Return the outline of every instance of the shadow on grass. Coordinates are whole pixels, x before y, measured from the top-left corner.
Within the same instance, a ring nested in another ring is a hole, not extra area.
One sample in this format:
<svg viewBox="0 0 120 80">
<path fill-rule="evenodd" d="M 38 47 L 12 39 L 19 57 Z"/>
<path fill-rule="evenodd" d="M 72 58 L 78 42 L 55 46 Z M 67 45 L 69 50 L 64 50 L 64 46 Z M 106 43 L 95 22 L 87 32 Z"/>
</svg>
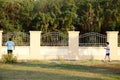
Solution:
<svg viewBox="0 0 120 80">
<path fill-rule="evenodd" d="M 30 67 L 39 67 L 44 68 L 59 69 L 70 70 L 70 71 L 74 70 L 73 71 L 88 72 L 94 73 L 109 74 L 116 75 L 120 75 L 120 68 L 115 68 L 109 67 L 111 65 L 108 65 L 108 67 L 104 67 L 108 64 L 93 65 L 88 65 L 74 64 L 70 64 L 64 63 L 66 64 L 62 63 L 63 64 L 54 62 L 47 63 L 43 63 L 39 62 L 35 63 L 37 62 L 33 63 L 35 62 L 25 62 L 23 63 L 24 62 L 21 63 L 15 64 L 18 65 Z"/>
<path fill-rule="evenodd" d="M 67 75 L 57 74 L 45 72 L 35 71 L 21 70 L 14 70 L 4 69 L 0 69 L 0 80 L 101 80 L 103 79 L 93 78 L 86 77 L 74 76 Z"/>
</svg>

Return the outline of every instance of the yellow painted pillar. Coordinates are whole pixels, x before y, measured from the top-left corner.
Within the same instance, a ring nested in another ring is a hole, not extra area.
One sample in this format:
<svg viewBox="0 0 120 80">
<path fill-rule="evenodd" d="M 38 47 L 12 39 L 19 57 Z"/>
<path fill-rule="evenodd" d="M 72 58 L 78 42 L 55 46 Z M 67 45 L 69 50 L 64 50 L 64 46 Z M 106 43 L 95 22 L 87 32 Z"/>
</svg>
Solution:
<svg viewBox="0 0 120 80">
<path fill-rule="evenodd" d="M 118 49 L 118 31 L 107 31 L 107 42 L 109 42 L 110 48 L 110 54 L 111 60 L 117 60 L 118 58 L 118 51 L 117 53 Z"/>
<path fill-rule="evenodd" d="M 69 59 L 73 60 L 77 60 L 78 59 L 79 49 L 79 32 L 77 31 L 69 31 L 69 52 L 68 56 L 69 54 Z"/>
<path fill-rule="evenodd" d="M 41 31 L 30 31 L 30 59 L 36 59 L 34 60 L 40 59 L 40 43 Z"/>
</svg>

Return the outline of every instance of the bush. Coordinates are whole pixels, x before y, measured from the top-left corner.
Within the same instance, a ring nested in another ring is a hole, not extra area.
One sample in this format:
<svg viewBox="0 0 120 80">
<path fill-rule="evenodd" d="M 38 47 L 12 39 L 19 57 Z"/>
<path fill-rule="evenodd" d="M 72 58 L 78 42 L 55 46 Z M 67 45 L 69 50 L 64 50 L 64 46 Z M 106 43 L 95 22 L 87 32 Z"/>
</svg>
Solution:
<svg viewBox="0 0 120 80">
<path fill-rule="evenodd" d="M 2 61 L 5 63 L 16 63 L 17 61 L 17 57 L 12 54 L 3 54 L 2 57 Z"/>
</svg>

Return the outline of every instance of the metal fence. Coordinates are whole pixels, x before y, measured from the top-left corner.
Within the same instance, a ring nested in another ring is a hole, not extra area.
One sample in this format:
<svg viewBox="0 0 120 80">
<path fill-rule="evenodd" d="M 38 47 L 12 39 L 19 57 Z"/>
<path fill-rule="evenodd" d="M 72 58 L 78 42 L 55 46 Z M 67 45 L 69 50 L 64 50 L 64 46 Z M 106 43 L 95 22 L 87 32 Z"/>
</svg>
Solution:
<svg viewBox="0 0 120 80">
<path fill-rule="evenodd" d="M 101 46 L 105 46 L 105 44 L 107 40 L 107 36 L 99 33 L 93 32 L 88 32 L 90 33 L 81 34 L 79 38 L 79 46 L 94 46 L 98 47 Z"/>
<path fill-rule="evenodd" d="M 68 46 L 68 34 L 66 34 L 59 32 L 49 32 L 51 33 L 42 34 L 41 39 L 41 46 Z"/>
<path fill-rule="evenodd" d="M 16 46 L 29 46 L 30 44 L 30 37 L 29 33 L 21 32 L 11 32 L 7 33 L 3 33 L 2 38 L 2 45 L 4 46 L 6 41 L 10 39 L 8 38 L 12 38 L 12 42 L 13 40 Z"/>
<path fill-rule="evenodd" d="M 41 34 L 41 44 L 39 45 L 44 46 L 68 46 L 68 36 L 67 32 L 65 35 L 65 33 L 57 32 L 49 32 L 51 33 Z M 90 33 L 81 34 L 79 37 L 79 46 L 105 46 L 105 44 L 107 40 L 107 36 L 102 34 L 93 32 L 88 32 Z M 12 39 L 15 43 L 16 46 L 29 46 L 30 44 L 30 35 L 29 33 L 21 32 L 13 32 L 9 33 L 3 33 L 2 39 L 3 37 L 2 42 L 3 42 L 2 45 L 4 45 L 6 41 L 10 38 L 12 38 Z M 118 46 L 120 46 L 120 36 L 119 34 L 118 42 Z"/>
<path fill-rule="evenodd" d="M 118 35 L 118 47 L 120 47 L 120 35 Z"/>
</svg>

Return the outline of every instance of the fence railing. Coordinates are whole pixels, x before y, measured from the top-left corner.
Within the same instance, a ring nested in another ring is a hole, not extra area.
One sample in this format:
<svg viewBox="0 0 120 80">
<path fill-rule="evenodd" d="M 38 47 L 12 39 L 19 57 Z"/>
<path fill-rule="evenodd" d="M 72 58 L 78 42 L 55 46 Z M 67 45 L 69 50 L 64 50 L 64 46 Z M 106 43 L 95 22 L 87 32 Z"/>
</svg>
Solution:
<svg viewBox="0 0 120 80">
<path fill-rule="evenodd" d="M 49 32 L 51 33 L 41 34 L 41 46 L 68 46 L 68 34 L 66 34 L 59 32 Z M 95 47 L 100 46 L 105 46 L 105 44 L 107 40 L 107 36 L 102 34 L 93 32 L 88 32 L 90 33 L 81 34 L 79 37 L 79 46 L 97 46 Z M 2 38 L 2 45 L 5 45 L 5 43 L 9 38 L 13 38 L 12 39 L 15 43 L 16 46 L 29 46 L 30 44 L 30 35 L 29 33 L 21 32 L 12 32 L 8 33 L 3 33 Z M 120 35 L 118 35 L 118 45 L 120 48 Z"/>
<path fill-rule="evenodd" d="M 118 35 L 118 47 L 120 47 L 120 35 Z"/>
<path fill-rule="evenodd" d="M 8 33 L 3 33 L 2 38 L 2 45 L 4 46 L 6 41 L 8 41 L 10 37 L 11 39 L 12 37 L 12 42 L 13 40 L 16 46 L 29 46 L 30 44 L 30 37 L 29 33 L 21 32 L 10 32 Z"/>
<path fill-rule="evenodd" d="M 88 32 L 90 33 L 81 34 L 79 38 L 79 46 L 97 46 L 95 47 L 100 46 L 105 46 L 105 44 L 107 40 L 107 36 L 102 34 L 93 32 Z"/>
<path fill-rule="evenodd" d="M 41 46 L 68 46 L 68 34 L 64 34 L 59 32 L 49 32 L 51 33 L 42 34 L 41 39 Z"/>
</svg>

